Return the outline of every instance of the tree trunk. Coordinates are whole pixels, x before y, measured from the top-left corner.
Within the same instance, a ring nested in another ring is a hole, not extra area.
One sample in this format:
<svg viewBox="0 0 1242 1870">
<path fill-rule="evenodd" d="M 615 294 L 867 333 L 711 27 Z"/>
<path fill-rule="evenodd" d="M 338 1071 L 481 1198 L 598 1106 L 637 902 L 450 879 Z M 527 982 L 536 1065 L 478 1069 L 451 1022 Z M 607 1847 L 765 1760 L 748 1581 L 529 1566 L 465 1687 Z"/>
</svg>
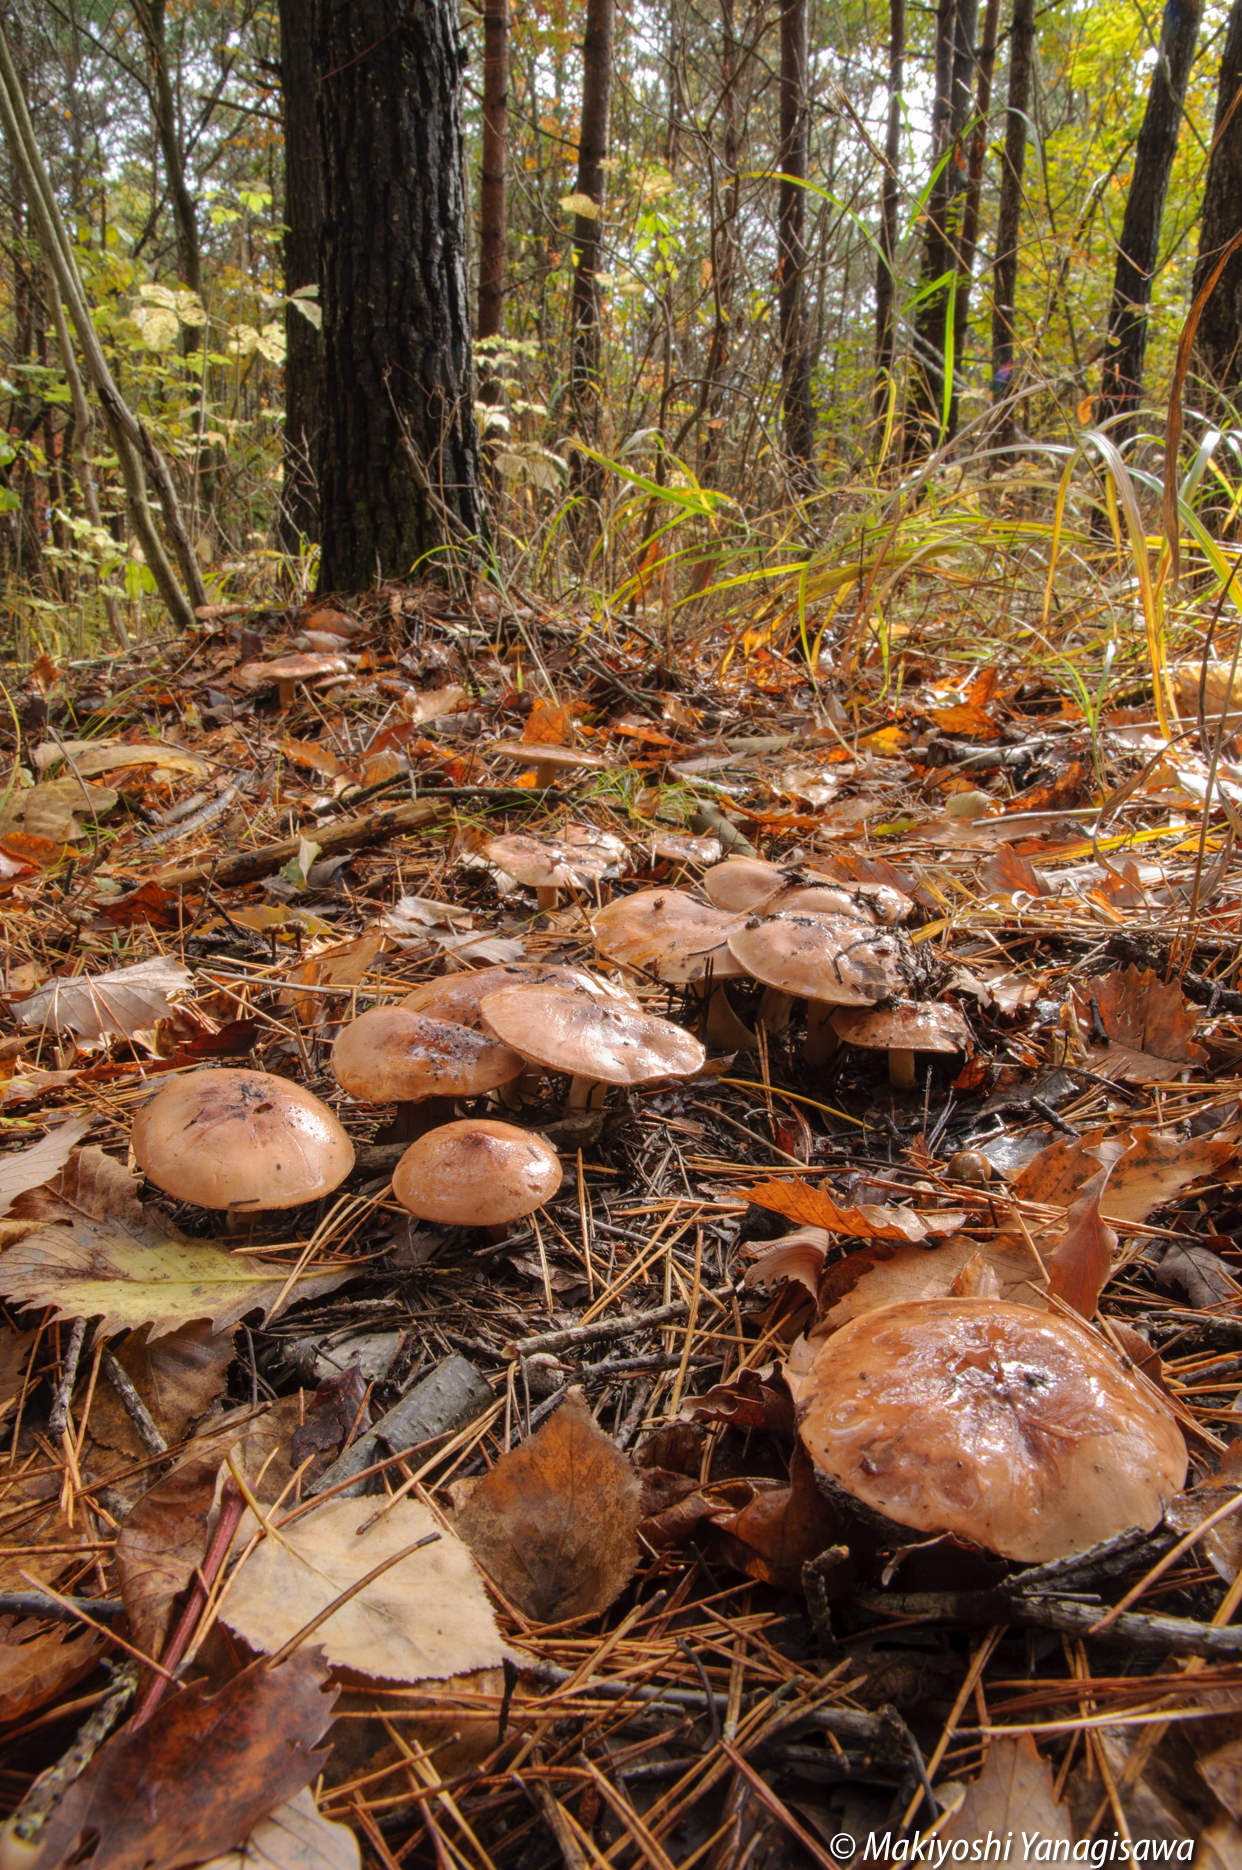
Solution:
<svg viewBox="0 0 1242 1870">
<path fill-rule="evenodd" d="M 986 154 L 1001 0 L 986 0 L 984 23 L 976 75 L 975 120 L 969 144 L 968 173 L 960 252 L 960 265 L 954 321 L 957 357 L 964 357 L 968 331 L 970 301 L 978 240 L 982 187 Z"/>
<path fill-rule="evenodd" d="M 1232 0 L 1220 66 L 1214 132 L 1205 185 L 1198 254 L 1192 288 L 1192 298 L 1200 291 L 1224 247 L 1242 230 L 1242 0 Z M 1242 251 L 1232 254 L 1201 314 L 1195 340 L 1196 360 L 1208 386 L 1207 403 L 1221 421 L 1228 420 L 1228 404 L 1235 401 L 1242 378 Z"/>
<path fill-rule="evenodd" d="M 1184 99 L 1200 22 L 1200 0 L 1167 0 L 1162 22 L 1158 57 L 1136 146 L 1134 166 L 1118 246 L 1098 418 L 1101 423 L 1117 417 L 1112 433 L 1119 439 L 1133 432 L 1133 419 L 1140 403 L 1148 323 L 1147 313 L 1158 256 L 1161 224 L 1170 173 L 1176 152 Z"/>
<path fill-rule="evenodd" d="M 480 215 L 478 338 L 483 339 L 502 335 L 504 320 L 507 225 L 506 220 L 506 174 L 509 65 L 507 0 L 485 0 L 482 165 Z"/>
<path fill-rule="evenodd" d="M 605 179 L 602 165 L 607 156 L 615 15 L 614 0 L 588 0 L 583 54 L 584 68 L 576 193 L 595 204 L 595 215 L 576 214 L 574 226 L 575 266 L 571 299 L 571 348 L 570 391 L 575 424 L 580 438 L 592 447 L 599 447 L 602 411 L 600 311 L 597 280 Z M 573 458 L 573 487 L 579 496 L 598 503 L 603 495 L 603 472 L 599 465 L 577 451 Z"/>
<path fill-rule="evenodd" d="M 463 182 L 461 100 L 462 53 L 454 0 L 423 0 L 411 9 L 401 0 L 314 0 L 314 35 L 324 207 L 321 276 L 325 370 L 322 461 L 320 590 L 361 591 L 378 579 L 407 577 L 429 552 L 476 537 L 480 528 L 471 335 L 463 241 L 466 213 Z"/>
<path fill-rule="evenodd" d="M 169 66 L 166 27 L 166 0 L 134 0 L 134 12 L 152 65 L 154 124 L 165 167 L 166 180 L 176 228 L 179 272 L 187 287 L 201 299 L 202 287 L 201 253 L 196 208 L 186 180 L 175 98 Z M 184 328 L 184 344 L 187 352 L 202 348 L 202 328 Z"/>
<path fill-rule="evenodd" d="M 895 346 L 895 269 L 898 219 L 905 38 L 905 0 L 890 0 L 890 23 L 887 120 L 885 146 L 885 167 L 882 181 L 879 244 L 876 273 L 875 299 L 876 303 L 875 408 L 877 419 L 883 421 L 890 396 Z"/>
<path fill-rule="evenodd" d="M 806 492 L 813 483 L 814 421 L 805 311 L 805 183 L 809 162 L 809 118 L 807 92 L 807 33 L 806 0 L 787 0 L 780 22 L 780 109 L 778 259 L 778 298 L 785 449 L 798 492 Z"/>
<path fill-rule="evenodd" d="M 319 283 L 319 247 L 324 215 L 316 104 L 317 80 L 313 53 L 311 0 L 280 0 L 280 61 L 284 131 L 284 283 L 287 297 Z M 320 460 L 324 351 L 322 333 L 312 318 L 292 305 L 286 305 L 285 415 L 280 533 L 285 549 L 296 554 L 302 537 L 318 541 Z M 321 307 L 308 300 L 314 319 L 322 318 Z"/>
<path fill-rule="evenodd" d="M 1018 248 L 1036 26 L 1036 0 L 1014 0 L 1011 26 L 1006 125 L 998 214 L 993 282 L 992 355 L 992 391 L 994 400 L 1003 401 L 1012 388 Z M 1014 417 L 1009 411 L 1000 418 L 994 435 L 997 446 L 1011 446 L 1014 438 Z"/>
<path fill-rule="evenodd" d="M 921 280 L 923 293 L 915 320 L 915 352 L 906 453 L 917 458 L 954 434 L 957 421 L 956 377 L 960 338 L 951 326 L 962 269 L 961 243 L 967 173 L 960 146 L 971 110 L 977 0 L 941 0 L 937 9 L 932 164 L 937 171 L 928 201 Z"/>
<path fill-rule="evenodd" d="M 739 49 L 732 0 L 720 0 L 721 22 L 721 47 L 720 58 L 721 182 L 713 189 L 712 253 L 712 279 L 714 322 L 696 420 L 706 413 L 709 425 L 700 454 L 700 477 L 708 474 L 722 434 L 723 372 L 728 361 L 733 292 L 736 269 L 736 226 L 740 193 L 740 146 L 737 87 Z M 682 437 L 678 438 L 673 453 L 679 453 Z"/>
</svg>

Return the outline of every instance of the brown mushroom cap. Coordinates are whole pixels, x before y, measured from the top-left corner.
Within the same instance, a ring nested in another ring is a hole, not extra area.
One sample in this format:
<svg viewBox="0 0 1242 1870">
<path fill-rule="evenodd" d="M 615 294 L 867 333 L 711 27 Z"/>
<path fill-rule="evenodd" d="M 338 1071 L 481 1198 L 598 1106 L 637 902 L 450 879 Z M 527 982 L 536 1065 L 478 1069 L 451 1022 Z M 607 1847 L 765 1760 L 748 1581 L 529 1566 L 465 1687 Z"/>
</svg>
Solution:
<svg viewBox="0 0 1242 1870">
<path fill-rule="evenodd" d="M 846 1006 L 867 1006 L 898 991 L 901 985 L 897 939 L 873 926 L 836 917 L 790 915 L 754 921 L 729 936 L 729 949 L 753 977 L 794 997 Z"/>
<path fill-rule="evenodd" d="M 928 1535 L 946 1533 L 1024 1563 L 1042 1563 L 1081 1551 L 1134 1525 L 1150 1530 L 1185 1482 L 1187 1451 L 1174 1419 L 1085 1326 L 995 1299 L 939 1299 L 891 1304 L 848 1322 L 819 1348 L 808 1368 L 789 1373 L 803 1443 L 822 1472 L 850 1495 L 889 1519 Z"/>
<path fill-rule="evenodd" d="M 471 971 L 444 975 L 415 987 L 399 1004 L 410 1011 L 424 1013 L 435 1019 L 475 1028 L 481 1026 L 481 1002 L 487 995 L 506 986 L 556 984 L 600 998 L 628 998 L 637 1011 L 638 1005 L 623 990 L 597 979 L 583 970 L 554 964 L 510 963 Z"/>
<path fill-rule="evenodd" d="M 787 884 L 787 874 L 776 865 L 761 859 L 743 856 L 731 856 L 705 871 L 701 881 L 704 892 L 714 906 L 736 912 L 749 910 Z"/>
<path fill-rule="evenodd" d="M 834 1015 L 831 1023 L 839 1038 L 848 1043 L 866 1049 L 886 1049 L 895 1048 L 924 1053 L 955 1053 L 971 1048 L 971 1034 L 965 1018 L 956 1007 L 940 1003 L 919 1003 L 899 1001 L 888 1007 L 869 1011 L 844 1010 Z"/>
<path fill-rule="evenodd" d="M 728 949 L 727 936 L 737 925 L 736 914 L 700 903 L 684 892 L 667 889 L 642 891 L 613 901 L 591 918 L 598 952 L 614 963 L 645 970 L 666 983 L 686 983 L 702 979 L 710 967 L 715 980 L 744 976 L 745 970 Z"/>
<path fill-rule="evenodd" d="M 351 1096 L 372 1104 L 411 1101 L 434 1096 L 456 1097 L 481 1095 L 517 1078 L 525 1067 L 522 1058 L 502 1044 L 467 1025 L 435 1018 L 400 1004 L 369 1009 L 343 1028 L 333 1045 L 332 1068 L 340 1084 Z"/>
<path fill-rule="evenodd" d="M 134 1117 L 131 1139 L 135 1158 L 146 1177 L 166 1193 L 203 1207 L 241 1211 L 290 1208 L 314 1200 L 336 1188 L 355 1163 L 353 1146 L 333 1112 L 300 1085 L 268 1073 L 238 1068 L 211 1068 L 172 1079 Z"/>
<path fill-rule="evenodd" d="M 497 1226 L 532 1212 L 554 1196 L 562 1181 L 562 1168 L 556 1153 L 540 1136 L 496 1120 L 455 1121 L 424 1134 L 404 1153 L 393 1175 L 393 1191 L 397 1199 L 415 1216 L 445 1225 Z"/>
<path fill-rule="evenodd" d="M 689 1076 L 702 1067 L 706 1056 L 703 1046 L 686 1031 L 668 1021 L 635 1010 L 628 997 L 602 1001 L 564 987 L 528 986 L 503 988 L 483 1001 L 484 1027 L 528 1059 L 552 1071 L 614 1084 L 637 1084 L 664 1077 Z"/>
<path fill-rule="evenodd" d="M 566 769 L 601 769 L 607 764 L 601 756 L 568 747 L 513 740 L 488 743 L 479 750 L 485 757 L 501 759 L 531 767 L 542 766 Z"/>
<path fill-rule="evenodd" d="M 232 679 L 247 688 L 254 689 L 281 682 L 299 681 L 327 675 L 348 674 L 350 663 L 343 656 L 323 654 L 298 654 L 267 661 L 248 662 L 236 670 Z"/>
<path fill-rule="evenodd" d="M 556 841 L 541 839 L 523 834 L 510 834 L 491 839 L 484 848 L 484 853 L 490 863 L 525 888 L 553 889 L 578 886 L 583 880 L 583 875 L 570 850 Z"/>
</svg>

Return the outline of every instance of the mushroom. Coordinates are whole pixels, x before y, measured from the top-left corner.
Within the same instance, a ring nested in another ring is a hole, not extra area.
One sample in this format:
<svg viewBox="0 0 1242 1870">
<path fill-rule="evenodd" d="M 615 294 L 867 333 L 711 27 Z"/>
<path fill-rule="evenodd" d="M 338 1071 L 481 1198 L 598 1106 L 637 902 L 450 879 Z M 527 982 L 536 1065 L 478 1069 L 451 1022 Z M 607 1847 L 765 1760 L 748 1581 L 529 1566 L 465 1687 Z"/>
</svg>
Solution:
<svg viewBox="0 0 1242 1870">
<path fill-rule="evenodd" d="M 544 839 L 525 834 L 506 834 L 490 840 L 483 849 L 488 861 L 524 887 L 535 889 L 539 908 L 544 910 L 556 909 L 560 888 L 581 886 L 591 879 L 603 876 L 617 861 L 612 839 L 605 845 L 586 828 L 573 827 L 582 834 L 578 838 Z"/>
<path fill-rule="evenodd" d="M 941 1003 L 919 1003 L 895 1000 L 891 1005 L 871 1011 L 843 1010 L 834 1014 L 830 1023 L 840 1041 L 867 1049 L 887 1050 L 890 1083 L 898 1089 L 915 1089 L 915 1053 L 951 1054 L 970 1050 L 973 1039 L 964 1016 L 956 1007 Z"/>
<path fill-rule="evenodd" d="M 293 705 L 297 683 L 319 676 L 349 674 L 350 664 L 344 657 L 337 655 L 313 654 L 299 654 L 268 661 L 247 663 L 237 670 L 234 679 L 246 688 L 257 689 L 274 684 L 278 686 L 280 710 L 286 711 Z"/>
<path fill-rule="evenodd" d="M 728 950 L 727 935 L 738 926 L 738 917 L 672 888 L 642 891 L 613 901 L 591 918 L 598 953 L 619 966 L 633 968 L 666 983 L 691 986 L 704 1009 L 702 1030 L 708 1043 L 726 1049 L 730 1044 L 755 1043 L 753 1035 L 741 1024 L 728 1001 L 722 980 L 746 977 L 746 969 Z"/>
<path fill-rule="evenodd" d="M 796 1355 L 787 1370 L 802 1439 L 830 1493 L 839 1490 L 887 1520 L 926 1536 L 947 1534 L 1017 1561 L 1037 1565 L 1082 1551 L 1133 1526 L 1151 1530 L 1185 1482 L 1188 1455 L 1178 1426 L 1150 1389 L 1140 1386 L 1095 1334 L 1071 1319 L 998 1300 L 946 1298 L 890 1304 L 850 1321 L 821 1344 L 799 1370 Z"/>
<path fill-rule="evenodd" d="M 535 1211 L 556 1193 L 562 1181 L 562 1168 L 556 1153 L 542 1137 L 500 1121 L 482 1119 L 453 1122 L 425 1133 L 404 1153 L 393 1175 L 393 1193 L 414 1216 L 441 1224 L 486 1227 L 500 1234 L 510 1221 Z"/>
<path fill-rule="evenodd" d="M 131 1140 L 135 1158 L 146 1177 L 164 1192 L 186 1202 L 235 1214 L 299 1206 L 330 1192 L 349 1174 L 354 1162 L 354 1147 L 332 1111 L 300 1085 L 272 1074 L 241 1068 L 210 1068 L 170 1080 L 134 1117 Z"/>
<path fill-rule="evenodd" d="M 607 764 L 600 756 L 567 747 L 519 741 L 500 741 L 488 744 L 479 749 L 483 756 L 535 768 L 536 788 L 547 788 L 555 785 L 559 776 L 564 772 L 579 770 L 602 770 Z"/>
<path fill-rule="evenodd" d="M 705 1061 L 704 1047 L 681 1027 L 640 1011 L 627 993 L 601 999 L 568 987 L 550 985 L 507 987 L 487 996 L 482 1005 L 484 1029 L 547 1070 L 568 1073 L 572 1079 L 566 1109 L 585 1109 L 597 1087 L 606 1084 L 638 1084 L 661 1078 L 691 1076 Z"/>
<path fill-rule="evenodd" d="M 895 889 L 874 885 L 862 886 L 807 865 L 778 866 L 759 859 L 734 856 L 706 871 L 701 883 L 712 904 L 722 908 L 765 915 L 804 913 L 836 915 L 855 921 L 895 924 L 908 912 L 911 903 Z"/>
<path fill-rule="evenodd" d="M 519 1077 L 525 1066 L 521 1056 L 467 1024 L 454 1023 L 410 1008 L 404 1002 L 370 1009 L 343 1027 L 332 1048 L 332 1067 L 339 1083 L 353 1097 L 370 1104 L 396 1103 L 396 1140 L 412 1137 L 450 1117 L 456 1098 L 480 1096 Z"/>
<path fill-rule="evenodd" d="M 729 949 L 751 974 L 769 988 L 760 1012 L 770 1030 L 777 1030 L 798 997 L 808 1001 L 808 1028 L 805 1055 L 809 1063 L 820 1063 L 834 1051 L 837 1041 L 829 1023 L 835 1008 L 868 1006 L 897 992 L 901 985 L 898 938 L 874 926 L 833 916 L 790 915 L 749 921 L 729 937 Z"/>
</svg>

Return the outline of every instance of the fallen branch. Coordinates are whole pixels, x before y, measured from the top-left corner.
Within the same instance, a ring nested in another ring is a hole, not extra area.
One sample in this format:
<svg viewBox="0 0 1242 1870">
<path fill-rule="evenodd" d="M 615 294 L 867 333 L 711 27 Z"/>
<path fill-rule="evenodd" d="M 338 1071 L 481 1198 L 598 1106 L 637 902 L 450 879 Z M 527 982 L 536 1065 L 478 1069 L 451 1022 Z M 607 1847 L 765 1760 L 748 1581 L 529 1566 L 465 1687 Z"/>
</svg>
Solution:
<svg viewBox="0 0 1242 1870">
<path fill-rule="evenodd" d="M 321 827 L 309 827 L 305 835 L 314 840 L 323 856 L 351 848 L 380 843 L 428 825 L 439 816 L 441 808 L 435 802 L 421 800 Z M 241 851 L 217 861 L 207 859 L 157 874 L 152 880 L 167 891 L 209 880 L 224 886 L 246 883 L 275 872 L 297 856 L 302 839 L 296 837 Z"/>
<path fill-rule="evenodd" d="M 511 1361 L 542 1352 L 554 1352 L 649 1330 L 655 1327 L 681 1321 L 688 1315 L 688 1301 L 680 1300 L 644 1313 L 628 1314 L 612 1320 L 603 1320 L 508 1343 L 503 1346 L 503 1355 Z M 722 1304 L 736 1293 L 733 1286 L 727 1285 L 715 1291 L 707 1291 L 699 1295 Z"/>
<path fill-rule="evenodd" d="M 1085 1639 L 1107 1607 L 1099 1601 L 1084 1602 L 1052 1597 L 1024 1596 L 999 1590 L 971 1592 L 859 1594 L 855 1601 L 865 1610 L 903 1620 L 948 1621 L 990 1625 L 1006 1623 L 1046 1628 Z M 1242 1626 L 1219 1626 L 1161 1614 L 1128 1612 L 1119 1616 L 1096 1639 L 1181 1655 L 1218 1658 L 1242 1657 Z"/>
</svg>

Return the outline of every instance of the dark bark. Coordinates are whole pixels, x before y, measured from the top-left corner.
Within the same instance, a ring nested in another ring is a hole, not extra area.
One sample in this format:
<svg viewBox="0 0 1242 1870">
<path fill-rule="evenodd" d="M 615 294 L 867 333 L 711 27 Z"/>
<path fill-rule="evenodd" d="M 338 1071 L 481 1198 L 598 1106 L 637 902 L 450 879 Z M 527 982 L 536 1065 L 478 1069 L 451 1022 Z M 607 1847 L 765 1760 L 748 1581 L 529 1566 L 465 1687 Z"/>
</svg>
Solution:
<svg viewBox="0 0 1242 1870">
<path fill-rule="evenodd" d="M 1197 295 L 1226 246 L 1242 229 L 1242 0 L 1233 0 L 1220 64 L 1214 133 L 1205 186 L 1198 255 L 1191 296 Z M 1235 402 L 1242 379 L 1242 248 L 1231 256 L 1201 314 L 1195 340 L 1196 362 L 1209 387 L 1208 403 L 1220 420 L 1230 419 L 1229 404 Z"/>
<path fill-rule="evenodd" d="M 319 283 L 319 248 L 324 215 L 316 102 L 317 80 L 312 38 L 312 0 L 280 0 L 281 70 L 284 135 L 284 279 L 286 296 Z M 286 305 L 285 412 L 281 536 L 286 549 L 297 552 L 301 536 L 318 541 L 320 446 L 322 440 L 324 351 L 322 333 L 303 312 Z"/>
<path fill-rule="evenodd" d="M 469 311 L 463 241 L 465 224 L 461 106 L 462 49 L 453 0 L 314 0 L 314 34 L 324 206 L 321 277 L 325 370 L 322 462 L 320 590 L 362 590 L 378 578 L 405 578 L 426 553 L 478 534 L 480 518 Z"/>
<path fill-rule="evenodd" d="M 968 333 L 970 301 L 978 239 L 982 187 L 988 135 L 1001 0 L 986 0 L 984 22 L 977 64 L 974 126 L 969 141 L 967 180 L 954 325 L 958 358 L 964 357 Z"/>
<path fill-rule="evenodd" d="M 571 399 L 576 428 L 581 439 L 595 448 L 600 440 L 602 410 L 600 309 L 597 280 L 605 181 L 603 162 L 607 158 L 615 13 L 614 0 L 588 0 L 583 54 L 584 72 L 576 192 L 596 204 L 597 216 L 577 214 L 574 225 L 575 266 L 571 299 Z M 576 492 L 589 501 L 599 501 L 603 492 L 603 471 L 587 457 L 576 452 L 573 458 L 573 484 Z"/>
<path fill-rule="evenodd" d="M 699 461 L 702 475 L 707 473 L 719 444 L 723 390 L 722 377 L 728 362 L 733 293 L 737 259 L 736 226 L 740 197 L 740 143 L 737 86 L 740 49 L 735 26 L 733 0 L 720 0 L 721 19 L 720 92 L 721 149 L 720 154 L 721 181 L 714 190 L 712 237 L 712 278 L 714 323 L 696 421 L 705 413 L 710 423 Z M 672 452 L 680 453 L 680 435 Z"/>
<path fill-rule="evenodd" d="M 805 236 L 805 187 L 809 158 L 809 118 L 807 88 L 807 31 L 806 0 L 787 0 L 780 22 L 780 107 L 778 259 L 778 300 L 785 447 L 794 481 L 803 491 L 813 482 L 814 420 L 805 308 L 806 241 Z"/>
<path fill-rule="evenodd" d="M 1133 432 L 1133 417 L 1140 403 L 1152 283 L 1158 260 L 1161 223 L 1170 173 L 1177 148 L 1183 104 L 1201 17 L 1200 0 L 1167 0 L 1162 21 L 1158 58 L 1135 151 L 1135 159 L 1118 246 L 1102 380 L 1099 421 L 1120 417 L 1112 432 L 1118 438 Z"/>
<path fill-rule="evenodd" d="M 881 191 L 881 207 L 875 295 L 876 303 L 875 407 L 877 418 L 883 419 L 890 394 L 895 342 L 895 269 L 898 215 L 905 39 L 905 0 L 890 0 L 890 25 L 885 166 Z"/>
<path fill-rule="evenodd" d="M 1036 0 L 1014 0 L 1011 25 L 1006 124 L 999 200 L 993 282 L 992 355 L 992 393 L 998 402 L 1008 396 L 1012 383 L 1015 337 L 1015 311 L 1019 236 L 1036 27 Z M 1011 446 L 1015 430 L 1011 413 L 1000 418 L 994 437 L 999 446 Z"/>
<path fill-rule="evenodd" d="M 908 456 L 923 455 L 956 431 L 957 394 L 954 382 L 946 383 L 952 334 L 952 377 L 956 380 L 960 346 L 959 333 L 950 330 L 950 307 L 956 313 L 957 291 L 963 270 L 962 245 L 967 169 L 961 146 L 972 108 L 977 0 L 940 0 L 936 17 L 935 86 L 932 125 L 932 165 L 938 171 L 928 199 L 921 278 L 923 293 L 915 319 L 915 349 L 906 450 Z"/>
<path fill-rule="evenodd" d="M 166 181 L 176 229 L 179 272 L 186 286 L 201 298 L 202 288 L 201 252 L 196 209 L 187 181 L 174 91 L 170 72 L 166 27 L 166 0 L 134 0 L 134 12 L 152 67 L 152 99 L 155 130 L 165 168 Z M 184 343 L 187 353 L 202 347 L 202 329 L 184 328 Z"/>
<path fill-rule="evenodd" d="M 506 253 L 506 177 L 509 65 L 507 0 L 484 0 L 484 66 L 482 160 L 480 215 L 478 333 L 480 339 L 501 335 L 504 322 Z"/>
</svg>

